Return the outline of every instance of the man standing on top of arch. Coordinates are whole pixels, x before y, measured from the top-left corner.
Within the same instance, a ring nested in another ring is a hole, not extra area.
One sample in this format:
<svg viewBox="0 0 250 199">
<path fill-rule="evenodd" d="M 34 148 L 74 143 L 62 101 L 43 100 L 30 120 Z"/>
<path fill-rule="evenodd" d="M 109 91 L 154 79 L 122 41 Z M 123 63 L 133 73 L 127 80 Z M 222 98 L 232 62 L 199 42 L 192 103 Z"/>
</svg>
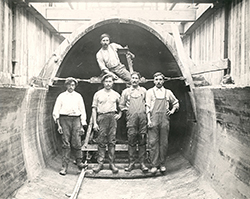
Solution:
<svg viewBox="0 0 250 199">
<path fill-rule="evenodd" d="M 126 69 L 125 65 L 121 63 L 118 54 L 118 49 L 124 49 L 120 44 L 112 43 L 110 43 L 110 36 L 105 33 L 100 36 L 100 39 L 101 49 L 97 52 L 96 57 L 98 64 L 101 70 L 104 74 L 108 74 L 112 75 L 114 79 L 116 79 L 120 78 L 128 82 L 130 82 L 131 78 L 131 76 L 130 72 Z"/>
</svg>

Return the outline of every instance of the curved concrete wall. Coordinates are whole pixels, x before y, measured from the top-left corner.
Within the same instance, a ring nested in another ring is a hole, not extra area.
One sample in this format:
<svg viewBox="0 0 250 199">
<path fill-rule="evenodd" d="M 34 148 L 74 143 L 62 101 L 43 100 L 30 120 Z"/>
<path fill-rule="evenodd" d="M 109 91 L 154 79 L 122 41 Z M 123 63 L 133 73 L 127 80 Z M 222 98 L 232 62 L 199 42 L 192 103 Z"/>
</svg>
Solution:
<svg viewBox="0 0 250 199">
<path fill-rule="evenodd" d="M 55 142 L 54 125 L 51 119 L 51 107 L 54 102 L 49 102 L 50 98 L 46 89 L 30 88 L 0 88 L 1 95 L 0 98 L 1 114 L 0 112 L 1 117 L 0 124 L 1 128 L 0 147 L 0 152 L 1 160 L 0 164 L 1 168 L 0 173 L 0 198 L 6 198 L 26 181 L 34 178 L 41 172 L 49 158 L 56 154 L 57 149 L 57 145 Z"/>
<path fill-rule="evenodd" d="M 250 125 L 249 121 L 250 115 L 250 90 L 249 86 L 244 88 L 196 88 L 194 91 L 196 99 L 197 113 L 197 123 L 188 123 L 187 127 L 190 128 L 185 137 L 183 144 L 183 154 L 200 172 L 221 196 L 226 199 L 232 199 L 236 198 L 243 199 L 250 198 L 250 132 L 249 134 Z"/>
</svg>

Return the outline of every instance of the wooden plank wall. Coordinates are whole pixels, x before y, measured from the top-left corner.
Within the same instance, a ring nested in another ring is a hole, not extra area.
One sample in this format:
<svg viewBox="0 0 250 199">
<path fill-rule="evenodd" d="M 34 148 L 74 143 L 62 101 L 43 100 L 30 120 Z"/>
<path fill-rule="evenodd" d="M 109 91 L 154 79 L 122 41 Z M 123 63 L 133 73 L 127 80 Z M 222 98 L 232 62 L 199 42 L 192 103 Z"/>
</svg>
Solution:
<svg viewBox="0 0 250 199">
<path fill-rule="evenodd" d="M 187 51 L 197 67 L 199 68 L 203 65 L 208 62 L 214 62 L 224 58 L 224 28 L 225 24 L 224 15 L 225 14 L 223 9 L 219 9 L 216 13 L 211 16 L 197 29 L 190 35 L 184 38 L 184 46 Z M 209 83 L 213 85 L 219 84 L 224 74 L 223 70 L 218 72 L 207 73 L 203 75 Z"/>
<path fill-rule="evenodd" d="M 230 59 L 232 63 L 232 69 L 231 73 L 237 85 L 244 86 L 250 86 L 250 40 L 249 36 L 250 28 L 250 0 L 234 0 L 231 4 L 229 15 L 229 28 L 228 26 L 229 34 L 229 47 L 228 52 Z"/>
<path fill-rule="evenodd" d="M 27 7 L 21 4 L 15 4 L 10 0 L 1 1 L 0 6 L 0 41 L 1 45 L 0 49 L 0 85 L 7 85 L 24 86 L 28 84 L 33 76 L 37 76 L 46 62 L 61 42 L 61 38 L 47 29 L 47 27 L 35 16 L 31 12 L 27 10 Z M 12 61 L 16 61 L 15 69 L 13 70 Z M 11 74 L 14 72 L 16 76 L 13 78 L 11 78 Z"/>
<path fill-rule="evenodd" d="M 183 38 L 184 45 L 186 50 L 198 68 L 203 63 L 214 61 L 227 58 L 231 61 L 231 75 L 237 86 L 250 86 L 250 40 L 248 36 L 250 29 L 250 21 L 249 17 L 250 9 L 250 0 L 233 0 L 229 5 L 228 17 L 225 18 L 226 6 L 220 8 L 213 14 L 191 34 Z M 213 85 L 218 85 L 220 82 L 224 74 L 223 72 L 212 72 L 208 74 L 204 74 L 205 78 Z M 228 39 L 225 35 L 225 30 L 228 29 Z M 224 44 L 226 44 L 226 49 Z"/>
</svg>

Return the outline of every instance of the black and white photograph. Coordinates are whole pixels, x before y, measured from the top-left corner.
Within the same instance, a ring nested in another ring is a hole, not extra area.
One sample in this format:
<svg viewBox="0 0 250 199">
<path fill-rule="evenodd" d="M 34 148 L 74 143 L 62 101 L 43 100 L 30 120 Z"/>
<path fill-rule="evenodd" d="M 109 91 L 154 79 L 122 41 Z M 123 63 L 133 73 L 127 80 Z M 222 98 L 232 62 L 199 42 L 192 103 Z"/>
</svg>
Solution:
<svg viewBox="0 0 250 199">
<path fill-rule="evenodd" d="M 250 7 L 250 0 L 0 0 L 0 199 L 250 199 Z"/>
</svg>

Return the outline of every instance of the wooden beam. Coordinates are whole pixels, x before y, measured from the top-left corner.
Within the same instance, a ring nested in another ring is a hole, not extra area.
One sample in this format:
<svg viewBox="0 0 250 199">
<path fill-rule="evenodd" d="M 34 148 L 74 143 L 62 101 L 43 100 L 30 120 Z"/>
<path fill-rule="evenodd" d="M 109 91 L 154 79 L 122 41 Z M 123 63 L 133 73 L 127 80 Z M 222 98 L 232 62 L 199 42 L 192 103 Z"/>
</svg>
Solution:
<svg viewBox="0 0 250 199">
<path fill-rule="evenodd" d="M 46 3 L 50 2 L 54 3 L 59 2 L 101 2 L 99 3 L 104 2 L 149 2 L 154 3 L 152 2 L 173 3 L 191 3 L 189 4 L 198 3 L 215 3 L 223 0 L 144 0 L 140 1 L 136 0 L 22 0 L 24 1 L 32 3 L 36 2 L 42 3 Z"/>
<path fill-rule="evenodd" d="M 172 3 L 171 8 L 170 6 L 169 10 L 173 10 L 173 9 L 176 5 L 176 3 Z"/>
<path fill-rule="evenodd" d="M 175 42 L 178 55 L 178 56 L 180 59 L 179 67 L 180 67 L 182 73 L 184 78 L 187 80 L 185 82 L 187 87 L 188 85 L 190 89 L 190 92 L 188 92 L 190 99 L 191 104 L 192 106 L 195 119 L 196 121 L 197 117 L 196 100 L 195 98 L 193 88 L 194 90 L 194 83 L 191 74 L 190 67 L 191 69 L 194 65 L 194 64 L 187 54 L 185 50 L 179 33 L 178 28 L 176 24 L 172 23 L 173 37 Z"/>
<path fill-rule="evenodd" d="M 193 75 L 197 75 L 207 73 L 219 71 L 224 70 L 230 70 L 230 63 L 229 59 L 224 59 L 220 60 L 212 62 L 208 62 L 195 67 L 196 68 L 190 68 L 192 76 Z"/>
<path fill-rule="evenodd" d="M 121 16 L 133 17 L 147 19 L 153 22 L 194 22 L 196 19 L 196 11 L 194 10 L 171 11 L 157 10 L 122 10 L 124 9 L 116 10 L 80 10 L 58 9 L 47 9 L 46 14 L 46 16 L 47 20 L 54 21 L 90 21 L 90 20 L 103 17 L 114 16 L 123 17 Z"/>
<path fill-rule="evenodd" d="M 70 34 L 76 30 L 78 28 L 85 25 L 87 27 L 89 25 L 89 21 L 83 20 L 85 21 L 49 21 L 57 30 L 59 34 Z M 164 29 L 164 31 L 166 31 L 170 33 L 171 35 L 172 31 L 171 24 L 168 22 L 162 22 L 158 21 L 160 22 L 152 22 L 156 25 Z M 183 30 L 183 26 L 181 23 L 178 27 L 180 34 L 182 35 L 184 34 Z"/>
<path fill-rule="evenodd" d="M 218 3 L 214 6 L 210 6 L 192 25 L 187 24 L 187 27 L 184 27 L 184 31 L 186 35 L 190 34 L 196 30 L 198 26 L 199 27 L 202 23 L 203 24 L 206 19 L 207 21 L 207 18 L 217 11 L 217 10 L 223 6 L 225 5 L 222 3 Z"/>
</svg>

